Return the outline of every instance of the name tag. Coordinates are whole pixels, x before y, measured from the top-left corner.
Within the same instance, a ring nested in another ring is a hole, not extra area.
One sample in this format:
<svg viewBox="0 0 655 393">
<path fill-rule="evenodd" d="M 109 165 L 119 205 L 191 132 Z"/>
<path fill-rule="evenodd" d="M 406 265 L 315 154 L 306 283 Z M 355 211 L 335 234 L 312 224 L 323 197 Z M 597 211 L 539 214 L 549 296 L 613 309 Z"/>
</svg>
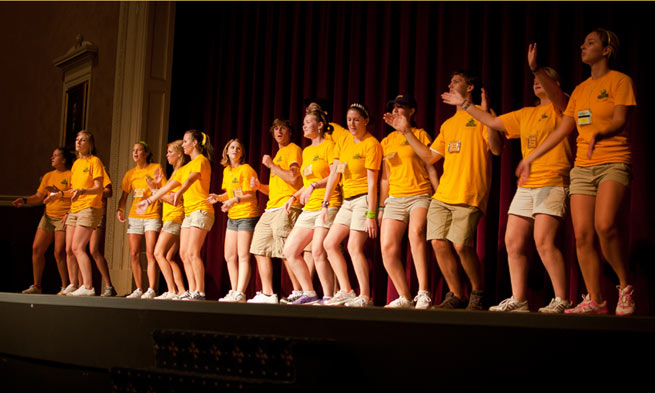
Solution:
<svg viewBox="0 0 655 393">
<path fill-rule="evenodd" d="M 306 177 L 310 176 L 312 173 L 312 166 L 311 164 L 303 168 L 302 173 L 303 176 Z"/>
<path fill-rule="evenodd" d="M 591 110 L 580 110 L 582 111 L 578 111 L 577 115 L 578 121 L 578 125 L 587 125 L 592 124 L 592 114 Z"/>
<path fill-rule="evenodd" d="M 383 157 L 383 160 L 390 160 L 397 156 L 397 152 L 393 152 Z"/>
<path fill-rule="evenodd" d="M 134 197 L 137 198 L 143 198 L 145 191 L 146 190 L 142 189 L 139 188 L 134 190 Z"/>
<path fill-rule="evenodd" d="M 529 135 L 528 138 L 528 142 L 527 147 L 532 149 L 537 147 L 537 136 L 535 135 Z"/>
<path fill-rule="evenodd" d="M 234 196 L 240 198 L 244 196 L 242 189 L 238 188 L 237 188 L 233 190 Z"/>
<path fill-rule="evenodd" d="M 340 162 L 337 166 L 337 173 L 344 173 L 347 165 L 347 162 Z"/>
<path fill-rule="evenodd" d="M 452 141 L 454 142 L 449 142 L 448 147 L 448 152 L 451 153 L 456 153 L 460 152 L 461 148 L 461 141 Z"/>
</svg>

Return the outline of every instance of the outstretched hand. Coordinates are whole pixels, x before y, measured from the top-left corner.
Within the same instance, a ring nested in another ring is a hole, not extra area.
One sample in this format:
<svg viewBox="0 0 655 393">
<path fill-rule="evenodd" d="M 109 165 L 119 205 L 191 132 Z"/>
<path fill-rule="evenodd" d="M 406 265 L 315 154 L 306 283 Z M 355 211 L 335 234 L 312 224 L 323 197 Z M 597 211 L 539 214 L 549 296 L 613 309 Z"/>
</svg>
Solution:
<svg viewBox="0 0 655 393">
<path fill-rule="evenodd" d="M 531 71 L 534 72 L 538 69 L 537 58 L 537 45 L 538 44 L 534 43 L 529 44 L 529 45 L 527 57 L 528 59 L 528 64 Z"/>
<path fill-rule="evenodd" d="M 404 116 L 398 113 L 385 113 L 383 116 L 385 123 L 402 133 L 409 132 L 409 123 L 408 119 Z"/>
<path fill-rule="evenodd" d="M 481 88 L 481 109 L 486 112 L 489 112 L 489 100 L 487 92 L 484 88 Z"/>
<path fill-rule="evenodd" d="M 460 106 L 465 102 L 465 98 L 457 91 L 453 91 L 455 92 L 446 92 L 442 93 L 441 97 L 443 102 L 450 105 Z"/>
</svg>

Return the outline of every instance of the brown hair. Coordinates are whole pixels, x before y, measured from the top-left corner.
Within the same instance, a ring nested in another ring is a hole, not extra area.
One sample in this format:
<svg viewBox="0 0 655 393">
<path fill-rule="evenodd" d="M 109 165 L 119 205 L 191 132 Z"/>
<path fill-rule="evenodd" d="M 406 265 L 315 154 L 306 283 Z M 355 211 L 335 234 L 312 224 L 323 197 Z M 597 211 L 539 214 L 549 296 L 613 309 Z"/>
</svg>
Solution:
<svg viewBox="0 0 655 393">
<path fill-rule="evenodd" d="M 293 126 L 291 122 L 292 121 L 287 120 L 279 119 L 276 118 L 273 122 L 269 130 L 269 131 L 272 135 L 276 128 L 285 128 L 290 132 L 288 133 L 293 134 Z"/>
<path fill-rule="evenodd" d="M 609 62 L 613 63 L 618 55 L 620 46 L 620 43 L 617 35 L 612 31 L 602 28 L 597 28 L 592 30 L 592 32 L 595 32 L 598 36 L 602 44 L 603 48 L 609 47 L 611 51 L 608 57 Z"/>
<path fill-rule="evenodd" d="M 227 155 L 228 149 L 232 143 L 237 143 L 241 146 L 242 154 L 238 164 L 242 164 L 245 160 L 245 149 L 243 143 L 237 138 L 235 138 L 228 141 L 225 146 L 222 153 L 222 159 L 220 163 L 225 167 L 231 166 L 230 165 L 230 161 L 228 156 Z"/>
<path fill-rule="evenodd" d="M 197 147 L 200 153 L 206 156 L 207 159 L 211 161 L 213 153 L 213 147 L 211 143 L 209 135 L 203 132 L 196 129 L 186 130 L 185 134 L 189 134 L 191 137 L 197 141 Z"/>
</svg>

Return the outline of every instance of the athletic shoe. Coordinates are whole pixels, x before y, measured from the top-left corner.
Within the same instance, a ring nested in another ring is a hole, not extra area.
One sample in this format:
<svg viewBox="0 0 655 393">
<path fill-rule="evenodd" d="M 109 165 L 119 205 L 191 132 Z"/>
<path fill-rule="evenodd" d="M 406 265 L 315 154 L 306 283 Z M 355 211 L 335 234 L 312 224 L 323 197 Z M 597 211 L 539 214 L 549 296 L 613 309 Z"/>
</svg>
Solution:
<svg viewBox="0 0 655 393">
<path fill-rule="evenodd" d="M 432 301 L 429 292 L 424 290 L 419 290 L 418 294 L 417 295 L 414 299 L 415 307 L 417 309 L 428 309 L 431 305 Z"/>
<path fill-rule="evenodd" d="M 255 296 L 251 299 L 247 300 L 247 303 L 266 304 L 276 304 L 278 303 L 278 299 L 277 294 L 267 295 L 263 293 L 258 291 Z"/>
<path fill-rule="evenodd" d="M 483 310 L 483 305 L 484 291 L 480 290 L 472 290 L 471 294 L 470 295 L 468 305 L 466 308 L 468 310 Z"/>
<path fill-rule="evenodd" d="M 184 293 L 180 295 L 176 295 L 172 300 L 187 300 L 187 298 L 191 297 L 191 293 L 189 291 L 185 291 Z"/>
<path fill-rule="evenodd" d="M 177 296 L 175 293 L 166 291 L 162 294 L 158 296 L 157 296 L 153 299 L 162 300 L 172 300 L 176 298 Z"/>
<path fill-rule="evenodd" d="M 433 306 L 433 308 L 438 309 L 461 309 L 466 308 L 466 301 L 456 296 L 452 292 L 448 292 L 445 297 L 441 304 Z"/>
<path fill-rule="evenodd" d="M 222 298 L 218 299 L 219 302 L 232 302 L 234 301 L 233 298 L 235 291 L 231 290 L 229 290 L 228 294 Z"/>
<path fill-rule="evenodd" d="M 340 290 L 329 300 L 324 303 L 324 304 L 329 306 L 342 305 L 347 302 L 356 298 L 356 296 L 354 292 L 345 292 L 341 290 Z"/>
<path fill-rule="evenodd" d="M 399 296 L 398 298 L 389 303 L 389 304 L 385 305 L 385 308 L 414 308 L 414 304 L 403 296 Z"/>
<path fill-rule="evenodd" d="M 293 290 L 291 294 L 289 296 L 281 298 L 280 300 L 280 304 L 290 304 L 292 303 L 303 295 L 303 291 L 297 290 Z"/>
<path fill-rule="evenodd" d="M 148 288 L 148 290 L 144 293 L 141 295 L 141 299 L 152 299 L 156 297 L 157 295 L 153 288 Z"/>
<path fill-rule="evenodd" d="M 538 311 L 542 313 L 563 313 L 567 309 L 572 308 L 572 303 L 567 300 L 563 300 L 559 297 L 554 297 L 551 301 L 547 306 L 541 308 L 540 307 Z"/>
<path fill-rule="evenodd" d="M 182 300 L 189 301 L 193 301 L 206 300 L 205 295 L 205 294 L 198 291 L 195 291 L 191 293 L 190 296 Z"/>
<path fill-rule="evenodd" d="M 573 308 L 567 309 L 563 313 L 570 314 L 608 314 L 607 305 L 605 300 L 603 303 L 599 304 L 594 301 L 590 299 L 589 295 L 582 295 L 583 301 Z"/>
<path fill-rule="evenodd" d="M 142 297 L 143 293 L 143 292 L 140 288 L 136 288 L 131 294 L 126 296 L 126 298 L 133 299 L 138 299 Z"/>
<path fill-rule="evenodd" d="M 95 292 L 94 288 L 88 289 L 86 289 L 83 285 L 73 292 L 68 295 L 71 296 L 95 296 Z"/>
<path fill-rule="evenodd" d="M 303 295 L 292 303 L 294 305 L 313 304 L 319 301 L 318 297 L 314 291 L 308 291 L 303 293 Z"/>
<path fill-rule="evenodd" d="M 243 292 L 235 291 L 233 293 L 233 302 L 240 303 L 246 303 L 247 299 L 246 300 L 246 296 Z"/>
<path fill-rule="evenodd" d="M 321 306 L 326 305 L 325 303 L 331 299 L 333 298 L 328 296 L 323 296 L 323 298 L 317 302 L 312 304 L 313 305 L 317 306 Z"/>
<path fill-rule="evenodd" d="M 618 316 L 628 316 L 634 314 L 636 308 L 633 296 L 634 291 L 632 285 L 628 285 L 623 289 L 621 289 L 620 286 L 616 286 L 619 292 L 619 296 L 616 308 L 615 314 Z"/>
<path fill-rule="evenodd" d="M 350 300 L 343 304 L 347 307 L 368 307 L 373 306 L 373 304 L 369 299 L 364 296 L 360 295 Z"/>
<path fill-rule="evenodd" d="M 75 285 L 71 284 L 70 283 L 67 287 L 58 293 L 58 295 L 62 295 L 65 296 L 69 294 L 70 293 L 74 292 L 77 288 Z"/>
<path fill-rule="evenodd" d="M 112 297 L 116 295 L 116 292 L 112 286 L 105 286 L 101 295 L 99 296 L 104 297 Z"/>
<path fill-rule="evenodd" d="M 64 292 L 65 288 L 63 287 L 61 287 L 60 291 L 55 295 L 60 296 L 64 295 Z"/>
<path fill-rule="evenodd" d="M 489 311 L 498 312 L 529 312 L 528 301 L 519 301 L 512 297 L 504 300 L 496 306 L 489 307 Z"/>
<path fill-rule="evenodd" d="M 23 294 L 40 294 L 42 293 L 42 289 L 34 285 L 30 285 L 30 287 L 22 291 Z"/>
</svg>

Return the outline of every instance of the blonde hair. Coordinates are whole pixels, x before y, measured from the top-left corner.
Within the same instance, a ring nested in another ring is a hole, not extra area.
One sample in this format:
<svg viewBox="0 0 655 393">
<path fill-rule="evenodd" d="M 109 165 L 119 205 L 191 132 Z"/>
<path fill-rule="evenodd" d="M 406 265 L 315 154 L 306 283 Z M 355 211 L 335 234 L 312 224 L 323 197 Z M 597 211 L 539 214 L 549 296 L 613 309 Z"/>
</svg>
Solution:
<svg viewBox="0 0 655 393">
<path fill-rule="evenodd" d="M 181 154 L 181 159 L 177 161 L 174 167 L 174 171 L 175 170 L 184 165 L 188 162 L 189 158 L 186 154 L 185 156 L 182 146 L 183 141 L 181 140 L 175 140 L 175 141 L 168 143 L 167 148 L 170 148 L 176 151 Z"/>
</svg>

